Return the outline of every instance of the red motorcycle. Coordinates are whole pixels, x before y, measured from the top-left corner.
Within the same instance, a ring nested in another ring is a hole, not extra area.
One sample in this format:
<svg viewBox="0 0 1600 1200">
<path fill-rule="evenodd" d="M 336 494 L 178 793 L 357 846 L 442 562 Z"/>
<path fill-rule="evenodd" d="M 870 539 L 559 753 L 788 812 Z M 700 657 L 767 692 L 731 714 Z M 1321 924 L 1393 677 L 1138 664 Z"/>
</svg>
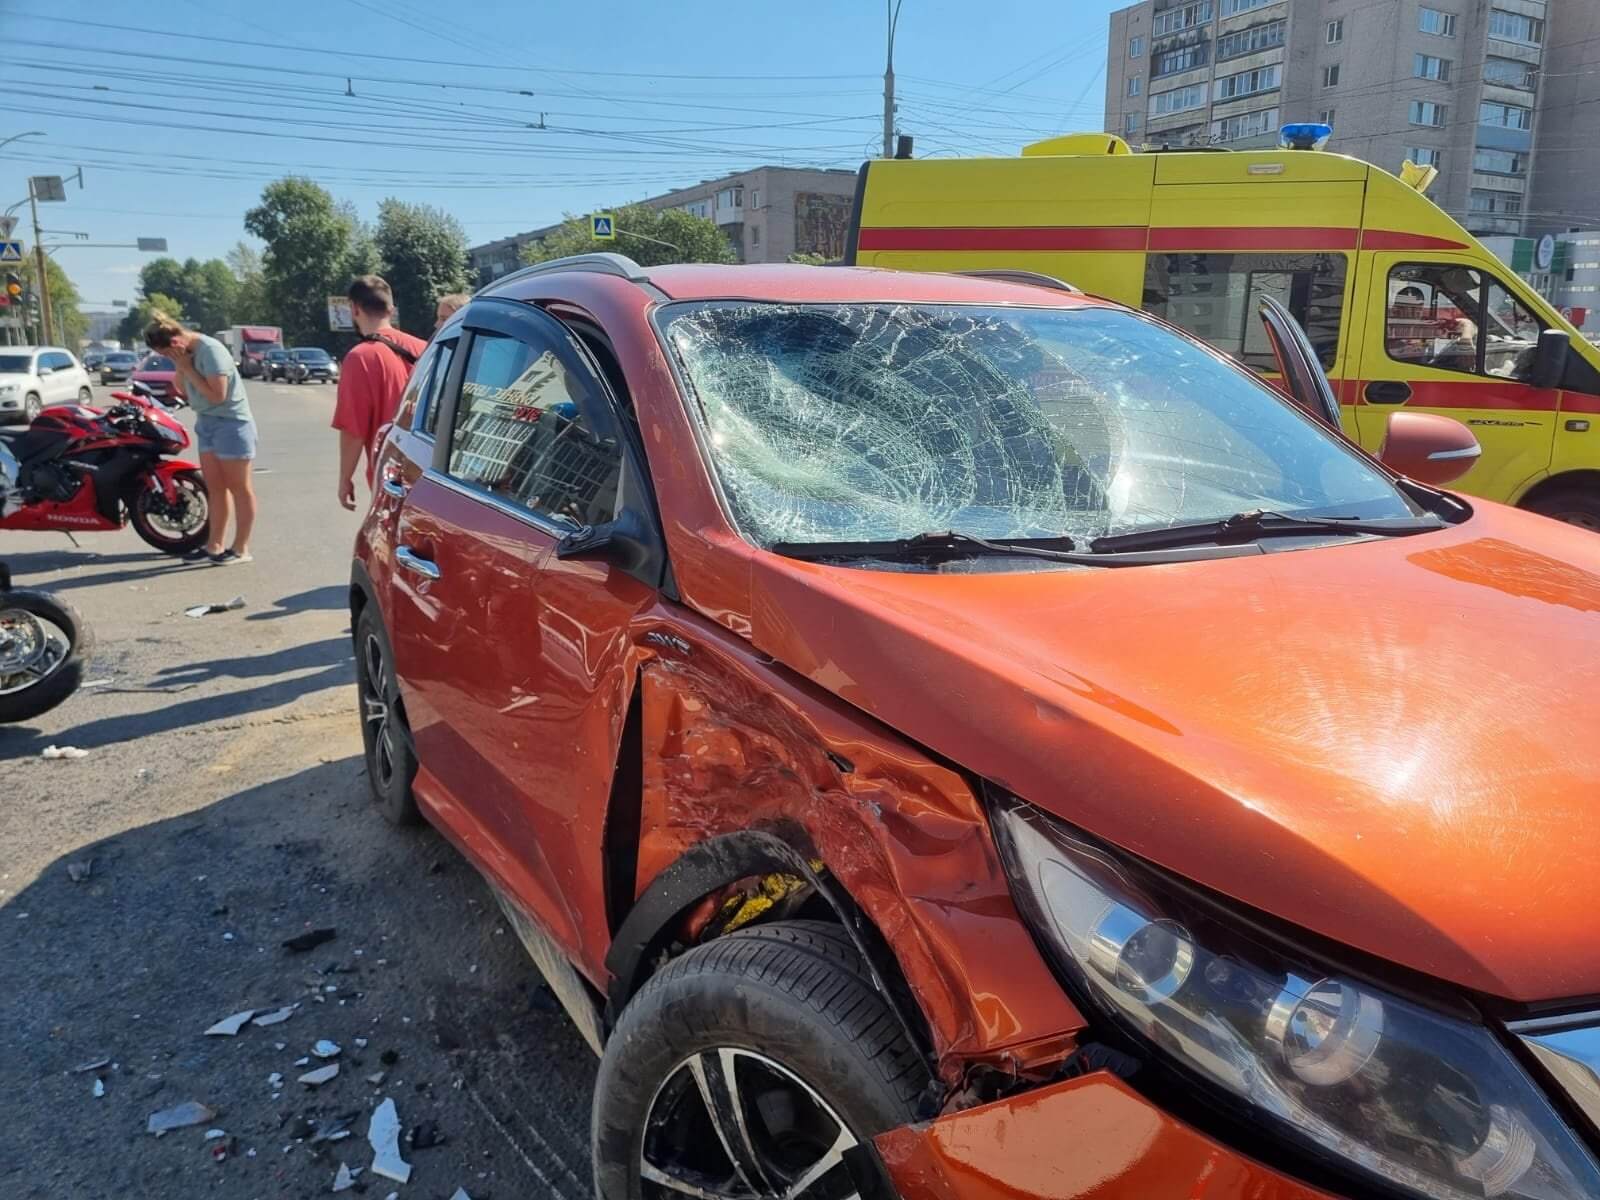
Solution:
<svg viewBox="0 0 1600 1200">
<path fill-rule="evenodd" d="M 207 537 L 208 495 L 197 463 L 173 457 L 190 445 L 190 434 L 142 384 L 134 382 L 132 393 L 113 393 L 114 405 L 103 410 L 80 404 L 55 405 L 40 412 L 24 431 L 0 430 L 0 447 L 15 458 L 15 488 L 0 504 L 0 529 L 79 532 L 121 529 L 128 522 L 149 546 L 179 556 L 203 545 Z M 183 404 L 179 394 L 173 407 Z"/>
</svg>

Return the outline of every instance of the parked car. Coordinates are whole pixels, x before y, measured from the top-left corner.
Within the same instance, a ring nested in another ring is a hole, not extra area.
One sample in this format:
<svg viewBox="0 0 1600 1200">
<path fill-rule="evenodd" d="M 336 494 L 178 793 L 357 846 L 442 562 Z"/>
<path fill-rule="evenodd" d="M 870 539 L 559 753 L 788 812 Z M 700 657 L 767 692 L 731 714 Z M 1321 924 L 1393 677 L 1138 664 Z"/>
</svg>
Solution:
<svg viewBox="0 0 1600 1200">
<path fill-rule="evenodd" d="M 78 402 L 88 403 L 92 398 L 89 375 L 71 352 L 59 347 L 21 347 L 0 347 L 0 422 L 31 422 L 41 409 L 52 404 Z"/>
<path fill-rule="evenodd" d="M 142 384 L 149 389 L 153 397 L 164 402 L 174 395 L 177 386 L 175 364 L 166 356 L 151 352 L 142 358 L 132 373 L 131 380 Z"/>
<path fill-rule="evenodd" d="M 281 347 L 275 347 L 264 352 L 261 357 L 260 372 L 266 381 L 271 382 L 286 379 L 288 369 L 292 362 L 290 351 Z"/>
<path fill-rule="evenodd" d="M 100 349 L 92 349 L 84 352 L 80 361 L 86 371 L 93 372 L 98 368 L 103 361 L 107 352 Z"/>
<path fill-rule="evenodd" d="M 292 376 L 294 382 L 338 382 L 338 364 L 325 349 L 314 347 L 301 347 L 292 349 L 290 353 L 294 366 Z"/>
<path fill-rule="evenodd" d="M 357 540 L 350 595 L 367 774 L 376 809 L 391 821 L 431 820 L 480 870 L 600 1061 L 593 1113 L 595 1192 L 605 1200 L 675 1197 L 1317 1197 L 1556 1198 L 1600 1196 L 1593 1129 L 1599 1045 L 1599 745 L 1590 695 L 1600 662 L 1600 541 L 1550 519 L 1439 490 L 1475 460 L 1472 432 L 1443 416 L 1395 412 L 1380 462 L 1328 427 L 1338 410 L 1309 340 L 1278 305 L 1262 307 L 1280 390 L 1163 321 L 1046 280 L 779 266 L 643 268 L 610 254 L 519 270 L 480 294 L 433 336 L 380 449 L 376 493 Z"/>
<path fill-rule="evenodd" d="M 139 361 L 139 356 L 130 351 L 113 351 L 106 354 L 99 365 L 98 369 L 101 385 L 108 385 L 129 381 Z"/>
</svg>

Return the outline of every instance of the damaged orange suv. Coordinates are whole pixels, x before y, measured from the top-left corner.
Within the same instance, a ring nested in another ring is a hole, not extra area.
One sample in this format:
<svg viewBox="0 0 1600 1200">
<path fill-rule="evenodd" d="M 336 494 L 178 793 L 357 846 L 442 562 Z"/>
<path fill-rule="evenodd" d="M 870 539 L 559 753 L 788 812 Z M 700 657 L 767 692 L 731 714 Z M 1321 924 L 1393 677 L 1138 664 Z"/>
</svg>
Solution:
<svg viewBox="0 0 1600 1200">
<path fill-rule="evenodd" d="M 1276 385 L 1153 318 L 1047 280 L 792 267 L 641 267 L 599 254 L 525 269 L 483 291 L 432 339 L 383 447 L 351 584 L 362 720 L 374 801 L 396 823 L 427 817 L 479 868 L 601 1062 L 592 1123 L 596 1189 L 602 1198 L 1086 1197 L 1283 1200 L 1307 1197 L 1556 1200 L 1600 1197 L 1600 720 L 1600 538 L 1542 518 L 1437 490 L 1477 448 L 1463 426 L 1399 411 L 1379 462 L 1328 427 L 1338 408 L 1303 334 L 1266 304 Z"/>
</svg>

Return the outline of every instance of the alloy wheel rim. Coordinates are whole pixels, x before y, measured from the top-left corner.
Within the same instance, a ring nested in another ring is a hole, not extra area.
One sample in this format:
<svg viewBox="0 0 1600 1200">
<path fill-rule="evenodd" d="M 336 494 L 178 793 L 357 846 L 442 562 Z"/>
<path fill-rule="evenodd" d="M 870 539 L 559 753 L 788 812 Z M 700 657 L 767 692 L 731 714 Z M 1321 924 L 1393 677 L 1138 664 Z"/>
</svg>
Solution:
<svg viewBox="0 0 1600 1200">
<path fill-rule="evenodd" d="M 1600 532 L 1600 517 L 1586 511 L 1569 511 L 1555 514 L 1556 518 L 1561 521 L 1589 531 Z"/>
<path fill-rule="evenodd" d="M 838 1113 L 798 1075 L 769 1057 L 741 1048 L 718 1046 L 689 1055 L 670 1072 L 651 1100 L 640 1145 L 640 1175 L 643 1192 L 660 1200 L 682 1195 L 702 1200 L 857 1200 L 857 1190 L 843 1157 L 859 1143 Z"/>
<path fill-rule="evenodd" d="M 179 498 L 173 503 L 167 503 L 164 496 L 154 495 L 145 503 L 145 514 L 150 525 L 159 533 L 165 534 L 173 540 L 182 540 L 206 525 L 209 516 L 207 499 L 192 481 L 180 479 L 173 483 Z"/>
<path fill-rule="evenodd" d="M 368 635 L 363 650 L 363 679 L 362 698 L 364 723 L 372 726 L 371 771 L 380 788 L 386 789 L 394 777 L 395 761 L 392 697 L 387 687 L 382 644 L 375 635 Z"/>
<path fill-rule="evenodd" d="M 70 654 L 71 641 L 66 631 L 54 623 L 26 610 L 13 608 L 0 610 L 0 695 L 13 694 L 34 686 L 51 676 L 65 664 Z"/>
</svg>

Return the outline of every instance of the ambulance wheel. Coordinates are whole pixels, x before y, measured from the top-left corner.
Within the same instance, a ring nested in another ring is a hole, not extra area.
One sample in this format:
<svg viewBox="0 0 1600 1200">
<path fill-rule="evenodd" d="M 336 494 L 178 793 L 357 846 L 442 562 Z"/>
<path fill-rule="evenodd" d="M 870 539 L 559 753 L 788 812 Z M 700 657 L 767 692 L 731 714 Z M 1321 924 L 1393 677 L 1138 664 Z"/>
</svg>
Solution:
<svg viewBox="0 0 1600 1200">
<path fill-rule="evenodd" d="M 1529 510 L 1595 532 L 1600 532 L 1600 490 L 1579 486 L 1569 486 L 1556 488 L 1538 495 L 1526 505 Z"/>
</svg>

